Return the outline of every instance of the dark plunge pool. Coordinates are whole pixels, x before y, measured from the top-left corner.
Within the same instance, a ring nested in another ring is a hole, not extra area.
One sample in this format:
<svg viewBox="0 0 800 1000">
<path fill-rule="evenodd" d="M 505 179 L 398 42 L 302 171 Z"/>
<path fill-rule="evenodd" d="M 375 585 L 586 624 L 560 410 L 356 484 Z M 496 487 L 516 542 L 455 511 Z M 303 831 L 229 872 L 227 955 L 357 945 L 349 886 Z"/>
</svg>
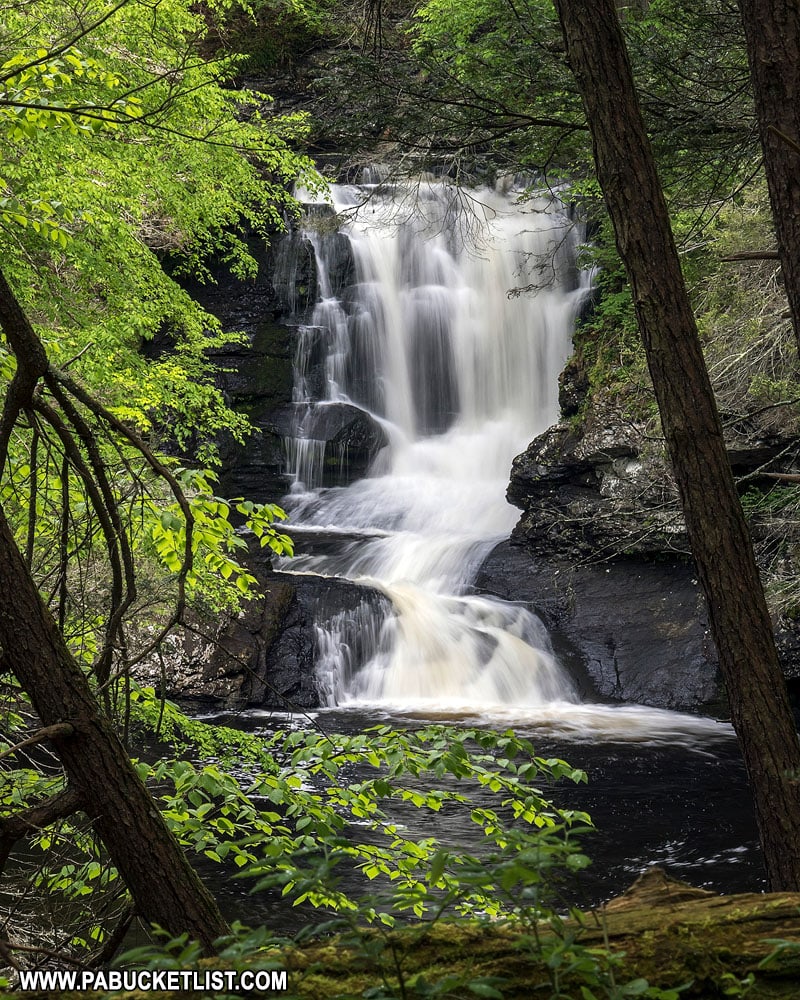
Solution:
<svg viewBox="0 0 800 1000">
<path fill-rule="evenodd" d="M 253 712 L 212 717 L 208 720 L 266 734 L 288 727 L 320 726 L 328 733 L 352 734 L 379 724 L 412 729 L 435 721 L 497 729 L 509 728 L 532 740 L 540 756 L 560 757 L 588 772 L 588 785 L 558 783 L 547 790 L 558 805 L 589 812 L 597 829 L 582 845 L 593 863 L 562 888 L 563 902 L 591 907 L 622 892 L 648 865 L 663 865 L 673 877 L 722 893 L 766 890 L 766 876 L 759 851 L 753 809 L 737 744 L 730 727 L 714 721 L 634 706 L 569 706 L 560 711 L 551 706 L 537 717 L 462 715 L 433 717 L 409 711 L 394 713 L 361 707 L 316 712 L 309 718 Z M 250 895 L 248 882 L 210 865 L 203 869 L 229 918 L 293 930 L 315 918 L 308 911 L 287 913 L 287 903 L 271 893 Z M 450 845 L 477 844 L 478 829 L 466 820 L 454 824 L 452 816 L 418 816 L 414 836 L 435 836 Z"/>
</svg>

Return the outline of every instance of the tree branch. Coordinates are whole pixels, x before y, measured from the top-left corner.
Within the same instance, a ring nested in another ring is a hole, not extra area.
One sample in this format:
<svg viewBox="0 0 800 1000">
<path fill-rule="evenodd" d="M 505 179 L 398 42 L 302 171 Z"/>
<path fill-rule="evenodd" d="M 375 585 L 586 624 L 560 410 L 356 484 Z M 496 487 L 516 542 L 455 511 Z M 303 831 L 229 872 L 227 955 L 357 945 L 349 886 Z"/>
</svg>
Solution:
<svg viewBox="0 0 800 1000">
<path fill-rule="evenodd" d="M 36 384 L 48 369 L 49 363 L 43 344 L 33 328 L 1 271 L 0 272 L 0 325 L 17 360 L 17 369 L 8 390 L 0 420 L 0 474 L 4 468 L 12 429 L 21 411 L 31 405 Z"/>
<path fill-rule="evenodd" d="M 36 830 L 42 829 L 61 819 L 67 818 L 82 807 L 82 800 L 78 793 L 70 788 L 63 791 L 39 803 L 9 816 L 0 818 L 0 875 L 2 873 L 11 851 L 16 843 Z M 40 731 L 37 736 L 59 728 L 59 726 L 52 726 Z M 32 741 L 26 741 L 18 746 L 22 746 Z M 69 731 L 74 729 L 68 724 Z"/>
<path fill-rule="evenodd" d="M 58 723 L 44 728 L 17 744 L 8 748 L 0 753 L 0 760 L 27 746 L 35 745 L 54 738 L 65 738 L 73 735 L 75 730 L 73 725 L 69 723 Z M 3 830 L 3 825 L 6 821 L 0 818 L 0 834 Z"/>
<path fill-rule="evenodd" d="M 775 126 L 775 125 L 768 125 L 768 130 L 772 132 L 784 142 L 797 152 L 800 153 L 800 144 Z"/>
<path fill-rule="evenodd" d="M 743 251 L 718 258 L 723 262 L 749 261 L 768 260 L 780 260 L 778 250 L 770 251 Z"/>
<path fill-rule="evenodd" d="M 765 477 L 787 482 L 795 482 L 800 483 L 800 474 L 780 473 L 762 473 Z"/>
</svg>

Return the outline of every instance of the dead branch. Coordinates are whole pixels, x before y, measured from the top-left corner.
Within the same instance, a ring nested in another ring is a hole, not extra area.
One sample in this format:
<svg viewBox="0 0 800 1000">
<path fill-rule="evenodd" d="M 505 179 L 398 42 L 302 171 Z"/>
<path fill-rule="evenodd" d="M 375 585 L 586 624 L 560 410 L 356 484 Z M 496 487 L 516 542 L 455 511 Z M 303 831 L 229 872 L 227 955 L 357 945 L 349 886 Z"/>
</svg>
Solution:
<svg viewBox="0 0 800 1000">
<path fill-rule="evenodd" d="M 772 124 L 768 126 L 768 131 L 770 131 L 797 152 L 800 153 L 800 144 L 780 130 L 774 125 Z"/>
<path fill-rule="evenodd" d="M 762 473 L 766 477 L 787 482 L 800 482 L 800 474 L 778 473 Z"/>
<path fill-rule="evenodd" d="M 764 251 L 743 251 L 718 258 L 723 262 L 751 261 L 770 260 L 780 260 L 778 250 L 766 250 Z"/>
<path fill-rule="evenodd" d="M 38 744 L 50 739 L 65 738 L 73 735 L 75 730 L 73 725 L 69 723 L 59 723 L 44 728 L 17 744 L 8 748 L 0 753 L 0 760 L 14 753 L 27 746 Z M 0 818 L 0 832 L 3 832 L 3 825 L 6 821 Z"/>
<path fill-rule="evenodd" d="M 82 802 L 81 797 L 73 789 L 67 789 L 37 804 L 6 817 L 0 818 L 0 875 L 15 844 L 35 830 L 42 829 L 61 819 L 65 819 L 80 809 Z M 60 728 L 51 725 L 37 735 Z"/>
</svg>

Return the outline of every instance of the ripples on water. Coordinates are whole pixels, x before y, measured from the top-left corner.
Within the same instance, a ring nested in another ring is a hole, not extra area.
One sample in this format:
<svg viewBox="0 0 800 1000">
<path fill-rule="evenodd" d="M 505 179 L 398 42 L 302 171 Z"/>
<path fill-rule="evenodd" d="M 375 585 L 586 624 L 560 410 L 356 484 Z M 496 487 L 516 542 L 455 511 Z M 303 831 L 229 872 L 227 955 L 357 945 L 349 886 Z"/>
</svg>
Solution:
<svg viewBox="0 0 800 1000">
<path fill-rule="evenodd" d="M 306 716 L 250 711 L 234 717 L 220 716 L 214 720 L 266 735 L 287 727 L 319 726 L 327 733 L 355 734 L 378 724 L 412 729 L 429 724 L 451 724 L 498 730 L 509 728 L 532 741 L 539 756 L 561 758 L 587 771 L 589 784 L 556 783 L 545 790 L 558 806 L 589 812 L 597 829 L 582 844 L 593 864 L 563 887 L 562 901 L 590 907 L 621 893 L 650 864 L 664 864 L 672 876 L 723 893 L 766 890 L 766 882 L 743 765 L 730 726 L 712 720 L 632 706 L 568 706 L 543 713 L 407 710 L 395 713 L 379 707 L 326 710 Z M 246 882 L 232 883 L 211 868 L 208 873 L 231 915 L 246 921 L 265 921 L 281 927 L 287 916 L 277 899 L 246 895 Z M 480 849 L 478 829 L 467 820 L 439 814 L 426 815 L 403 813 L 403 820 L 414 836 L 438 836 L 446 843 Z M 295 915 L 298 927 L 312 918 L 308 913 Z M 352 781 L 372 773 L 353 768 Z M 496 805 L 488 792 L 482 805 Z M 363 891 L 363 884 L 352 883 L 354 891 Z"/>
</svg>

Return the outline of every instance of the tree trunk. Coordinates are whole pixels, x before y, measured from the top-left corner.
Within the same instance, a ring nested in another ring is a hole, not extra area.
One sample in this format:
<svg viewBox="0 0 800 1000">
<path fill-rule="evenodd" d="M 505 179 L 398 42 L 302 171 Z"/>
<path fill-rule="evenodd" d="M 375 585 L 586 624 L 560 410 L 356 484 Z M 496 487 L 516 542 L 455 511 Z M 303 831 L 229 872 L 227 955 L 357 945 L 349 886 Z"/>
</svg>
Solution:
<svg viewBox="0 0 800 1000">
<path fill-rule="evenodd" d="M 613 0 L 556 0 L 569 60 L 581 93 L 592 134 L 597 173 L 616 235 L 617 246 L 628 273 L 640 332 L 644 343 L 667 446 L 677 482 L 698 575 L 706 597 L 712 631 L 754 799 L 760 837 L 772 889 L 800 890 L 800 795 L 795 775 L 800 771 L 800 747 L 778 661 L 770 621 L 748 531 L 734 483 L 723 440 L 722 430 L 672 235 L 666 205 L 635 92 L 631 70 Z"/>
<path fill-rule="evenodd" d="M 782 271 L 790 307 L 795 335 L 800 350 L 800 6 L 796 0 L 739 0 L 744 27 L 766 173 Z"/>
<path fill-rule="evenodd" d="M 138 776 L 109 719 L 101 712 L 83 672 L 70 654 L 33 581 L 0 510 L 0 667 L 15 674 L 45 727 L 67 722 L 75 729 L 72 735 L 52 739 L 71 788 L 76 794 L 135 901 L 138 915 L 147 921 L 159 924 L 175 936 L 186 933 L 211 954 L 214 940 L 229 930 L 215 903 L 166 826 L 150 794 Z"/>
</svg>

